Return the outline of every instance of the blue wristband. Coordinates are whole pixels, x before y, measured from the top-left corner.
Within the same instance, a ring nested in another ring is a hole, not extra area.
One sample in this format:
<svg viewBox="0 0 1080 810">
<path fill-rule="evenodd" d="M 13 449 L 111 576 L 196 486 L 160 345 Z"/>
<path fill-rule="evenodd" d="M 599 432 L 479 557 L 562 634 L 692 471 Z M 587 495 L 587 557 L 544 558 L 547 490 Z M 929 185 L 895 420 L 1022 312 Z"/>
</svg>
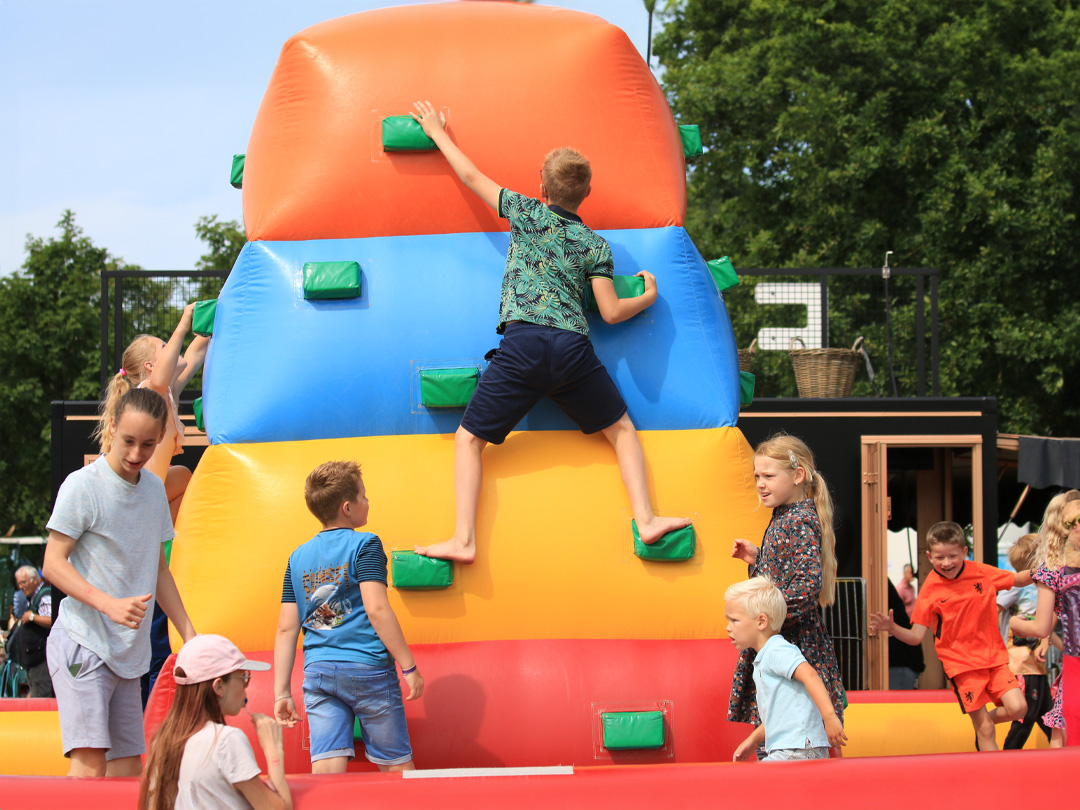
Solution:
<svg viewBox="0 0 1080 810">
<path fill-rule="evenodd" d="M 414 665 L 410 668 L 401 670 L 401 675 L 408 675 L 417 670 L 417 666 L 414 662 Z"/>
</svg>

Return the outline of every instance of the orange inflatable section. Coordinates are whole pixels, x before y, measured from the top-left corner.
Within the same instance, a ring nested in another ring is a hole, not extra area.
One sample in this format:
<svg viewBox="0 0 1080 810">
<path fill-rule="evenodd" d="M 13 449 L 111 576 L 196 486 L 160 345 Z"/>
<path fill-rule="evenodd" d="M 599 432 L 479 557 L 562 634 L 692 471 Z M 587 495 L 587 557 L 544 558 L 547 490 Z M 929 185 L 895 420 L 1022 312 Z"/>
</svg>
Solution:
<svg viewBox="0 0 1080 810">
<path fill-rule="evenodd" d="M 508 188 L 539 196 L 539 169 L 546 153 L 557 146 L 573 146 L 591 158 L 594 190 L 580 210 L 585 221 L 596 230 L 683 225 L 685 210 L 685 167 L 679 133 L 661 89 L 626 34 L 598 17 L 556 8 L 497 2 L 459 2 L 375 10 L 318 24 L 292 37 L 284 46 L 253 127 L 247 153 L 243 185 L 243 212 L 249 240 L 298 240 L 506 230 L 504 221 L 463 187 L 439 152 L 385 153 L 381 147 L 381 119 L 409 113 L 415 100 L 428 99 L 447 112 L 450 134 L 485 174 Z"/>
</svg>

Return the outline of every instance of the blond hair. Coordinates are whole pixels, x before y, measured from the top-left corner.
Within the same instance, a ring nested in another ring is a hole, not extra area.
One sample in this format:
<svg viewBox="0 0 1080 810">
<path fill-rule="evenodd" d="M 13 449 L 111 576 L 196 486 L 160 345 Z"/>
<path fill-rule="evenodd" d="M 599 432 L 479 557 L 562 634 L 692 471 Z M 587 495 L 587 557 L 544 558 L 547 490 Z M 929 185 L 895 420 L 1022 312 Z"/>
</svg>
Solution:
<svg viewBox="0 0 1080 810">
<path fill-rule="evenodd" d="M 1063 525 L 1065 507 L 1070 502 L 1080 500 L 1080 492 L 1074 489 L 1060 493 L 1052 498 L 1045 509 L 1042 523 L 1038 531 L 1038 546 L 1036 563 L 1041 563 L 1052 569 L 1057 569 L 1063 567 L 1065 545 L 1068 534 Z"/>
<path fill-rule="evenodd" d="M 790 469 L 793 475 L 800 467 L 804 470 L 805 477 L 803 485 L 807 494 L 813 499 L 821 530 L 821 543 L 820 550 L 822 583 L 818 599 L 819 605 L 823 607 L 833 603 L 837 568 L 835 545 L 836 541 L 833 526 L 833 503 L 825 480 L 816 469 L 812 452 L 802 440 L 786 434 L 777 434 L 759 444 L 755 451 L 756 455 L 770 458 Z"/>
<path fill-rule="evenodd" d="M 753 618 L 764 615 L 768 618 L 770 631 L 779 632 L 787 615 L 787 605 L 783 595 L 770 578 L 763 576 L 757 576 L 731 585 L 724 594 L 725 601 L 741 603 L 749 616 Z"/>
<path fill-rule="evenodd" d="M 111 450 L 112 436 L 109 427 L 121 397 L 135 388 L 148 377 L 145 367 L 145 362 L 154 362 L 156 355 L 154 345 L 157 339 L 149 335 L 141 334 L 132 341 L 123 353 L 121 367 L 108 382 L 103 399 L 99 406 L 99 420 L 92 438 L 98 442 L 102 453 L 107 453 Z"/>
<path fill-rule="evenodd" d="M 360 465 L 354 461 L 331 461 L 322 464 L 310 473 L 305 482 L 305 501 L 312 514 L 324 525 L 334 520 L 344 502 L 355 500 L 359 494 L 361 479 Z"/>
<path fill-rule="evenodd" d="M 1037 567 L 1037 553 L 1038 535 L 1033 533 L 1024 535 L 1018 539 L 1008 550 L 1007 557 L 1014 570 L 1019 572 Z"/>
<path fill-rule="evenodd" d="M 563 147 L 550 151 L 545 158 L 541 175 L 549 200 L 558 205 L 566 205 L 575 209 L 583 202 L 589 191 L 591 180 L 591 166 L 589 160 L 576 150 L 568 147 Z"/>
</svg>

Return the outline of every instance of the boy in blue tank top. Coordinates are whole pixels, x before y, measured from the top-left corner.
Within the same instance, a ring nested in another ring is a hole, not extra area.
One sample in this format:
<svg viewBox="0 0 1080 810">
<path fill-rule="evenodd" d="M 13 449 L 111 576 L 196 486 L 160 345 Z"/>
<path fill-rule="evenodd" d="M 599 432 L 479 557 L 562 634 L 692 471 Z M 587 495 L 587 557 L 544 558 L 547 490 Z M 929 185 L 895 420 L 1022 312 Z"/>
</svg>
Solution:
<svg viewBox="0 0 1080 810">
<path fill-rule="evenodd" d="M 343 773 L 354 754 L 354 717 L 359 720 L 367 758 L 386 773 L 414 769 L 401 692 L 394 663 L 400 664 L 409 692 L 407 700 L 420 698 L 425 684 L 387 598 L 386 556 L 379 538 L 371 533 L 355 531 L 366 524 L 369 506 L 358 463 L 337 461 L 322 464 L 307 477 L 304 496 L 309 510 L 323 525 L 322 531 L 291 554 L 285 573 L 274 657 L 275 717 L 290 728 L 299 720 L 290 686 L 298 634 L 304 632 L 304 701 L 311 733 L 310 748 L 313 773 Z"/>
</svg>

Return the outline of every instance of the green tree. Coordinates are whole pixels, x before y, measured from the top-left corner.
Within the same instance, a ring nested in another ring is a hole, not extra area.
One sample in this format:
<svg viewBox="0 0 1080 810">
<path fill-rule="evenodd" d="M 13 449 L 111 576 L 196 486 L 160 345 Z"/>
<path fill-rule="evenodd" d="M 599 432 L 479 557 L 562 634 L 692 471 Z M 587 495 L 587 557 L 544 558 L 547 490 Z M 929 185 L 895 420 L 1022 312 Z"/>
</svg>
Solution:
<svg viewBox="0 0 1080 810">
<path fill-rule="evenodd" d="M 20 272 L 0 279 L 0 483 L 0 534 L 14 523 L 17 534 L 42 533 L 50 510 L 50 402 L 54 400 L 95 399 L 99 396 L 100 271 L 118 267 L 105 249 L 94 246 L 77 225 L 73 213 L 67 210 L 57 224 L 61 235 L 47 239 L 28 236 L 26 246 L 28 256 Z"/>
<path fill-rule="evenodd" d="M 1080 271 L 1080 114 L 1080 13 L 1066 0 L 906 0 L 763 3 L 744 0 L 686 0 L 671 7 L 655 46 L 671 106 L 679 120 L 700 125 L 707 152 L 689 175 L 687 229 L 707 256 L 729 254 L 739 267 L 880 267 L 886 250 L 894 250 L 893 265 L 939 267 L 941 283 L 941 378 L 943 394 L 998 396 L 1001 430 L 1076 435 L 1080 366 L 1072 351 L 1080 335 L 1080 312 L 1070 298 Z M 839 286 L 829 291 L 836 319 L 856 330 L 866 294 Z M 750 341 L 745 291 L 727 297 L 741 346 Z M 898 295 L 893 307 L 898 342 L 914 338 L 911 306 Z M 902 393 L 914 393 L 909 362 L 897 368 Z M 881 371 L 885 347 L 878 342 L 870 348 Z M 852 340 L 848 334 L 835 336 L 833 346 Z"/>
</svg>

